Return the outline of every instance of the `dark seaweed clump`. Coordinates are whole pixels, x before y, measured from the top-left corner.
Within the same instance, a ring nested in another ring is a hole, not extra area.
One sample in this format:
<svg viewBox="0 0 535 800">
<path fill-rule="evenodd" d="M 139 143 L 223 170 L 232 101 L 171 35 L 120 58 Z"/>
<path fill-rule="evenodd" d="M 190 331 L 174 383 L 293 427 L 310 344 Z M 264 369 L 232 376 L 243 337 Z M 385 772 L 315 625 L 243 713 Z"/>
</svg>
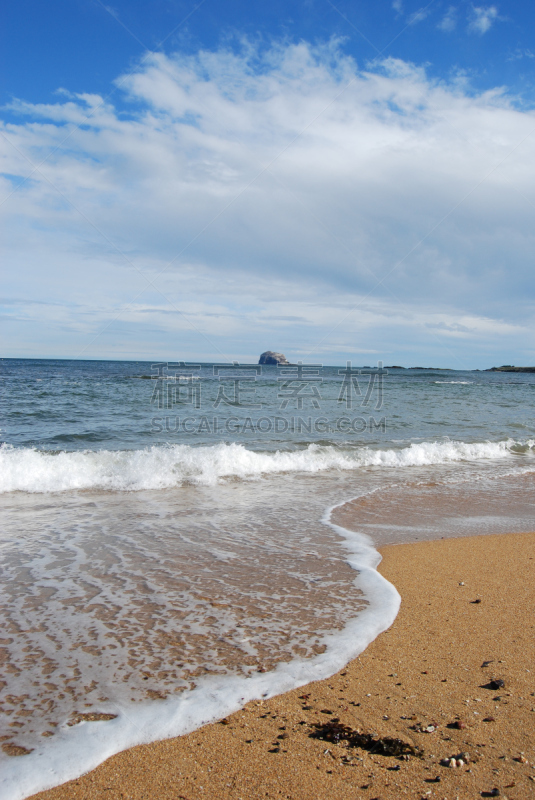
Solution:
<svg viewBox="0 0 535 800">
<path fill-rule="evenodd" d="M 386 736 L 382 737 L 369 733 L 363 733 L 340 722 L 337 717 L 327 722 L 314 724 L 315 730 L 311 735 L 312 738 L 321 739 L 335 744 L 345 740 L 350 747 L 357 747 L 379 755 L 398 757 L 414 756 L 422 758 L 424 751 L 400 739 Z"/>
</svg>

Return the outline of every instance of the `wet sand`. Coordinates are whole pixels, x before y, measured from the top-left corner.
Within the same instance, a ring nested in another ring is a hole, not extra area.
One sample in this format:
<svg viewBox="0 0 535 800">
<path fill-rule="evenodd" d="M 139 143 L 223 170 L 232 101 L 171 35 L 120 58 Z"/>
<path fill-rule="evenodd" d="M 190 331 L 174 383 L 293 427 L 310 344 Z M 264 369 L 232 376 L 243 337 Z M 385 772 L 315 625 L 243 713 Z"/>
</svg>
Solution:
<svg viewBox="0 0 535 800">
<path fill-rule="evenodd" d="M 511 800 L 535 796 L 535 533 L 439 540 L 385 547 L 380 572 L 398 587 L 402 598 L 401 610 L 393 626 L 341 672 L 328 679 L 263 702 L 254 702 L 225 720 L 179 738 L 137 747 L 112 757 L 88 775 L 33 797 L 42 800 L 119 800 L 167 800 L 287 798 L 294 800 L 325 800 L 352 798 L 395 800 L 401 797 L 460 799 L 497 796 Z M 424 754 L 405 758 L 382 755 L 358 747 L 355 737 L 335 742 L 315 737 L 321 726 L 336 718 L 353 731 L 397 738 Z M 441 765 L 441 760 L 462 754 L 464 763 L 455 767 Z M 492 679 L 505 682 L 503 686 L 491 683 Z"/>
</svg>

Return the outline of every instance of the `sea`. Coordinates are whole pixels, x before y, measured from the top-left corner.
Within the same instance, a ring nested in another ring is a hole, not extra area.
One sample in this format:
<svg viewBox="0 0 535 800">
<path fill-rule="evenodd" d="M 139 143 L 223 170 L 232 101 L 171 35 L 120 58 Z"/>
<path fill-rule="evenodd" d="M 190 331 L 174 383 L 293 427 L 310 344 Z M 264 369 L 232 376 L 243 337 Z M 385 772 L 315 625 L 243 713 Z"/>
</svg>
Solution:
<svg viewBox="0 0 535 800">
<path fill-rule="evenodd" d="M 377 570 L 380 546 L 427 539 L 535 530 L 535 374 L 414 368 L 346 363 L 335 367 L 303 362 L 287 366 L 228 363 L 3 359 L 0 363 L 0 465 L 2 629 L 0 633 L 0 793 L 4 800 L 17 800 L 76 777 L 129 746 L 183 734 L 236 710 L 252 699 L 262 699 L 333 674 L 391 625 L 400 605 L 399 593 Z"/>
</svg>

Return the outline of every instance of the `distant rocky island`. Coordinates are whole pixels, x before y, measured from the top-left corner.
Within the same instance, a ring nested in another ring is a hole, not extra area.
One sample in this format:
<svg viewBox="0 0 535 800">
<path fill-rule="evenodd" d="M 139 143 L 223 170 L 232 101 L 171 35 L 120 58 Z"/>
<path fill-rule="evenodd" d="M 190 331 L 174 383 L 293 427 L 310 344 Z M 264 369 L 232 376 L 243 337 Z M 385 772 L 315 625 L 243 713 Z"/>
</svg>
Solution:
<svg viewBox="0 0 535 800">
<path fill-rule="evenodd" d="M 519 367 L 511 365 L 502 365 L 504 366 L 490 368 L 484 371 L 512 372 L 523 373 L 535 373 L 535 367 Z"/>
<path fill-rule="evenodd" d="M 279 365 L 292 366 L 284 354 L 269 350 L 262 353 L 259 358 L 258 365 Z M 408 368 L 397 365 L 393 365 L 389 366 L 386 366 L 385 369 L 395 369 L 404 370 L 409 369 L 414 370 L 445 371 L 451 371 L 451 368 L 425 367 L 412 367 Z M 373 369 L 375 368 L 367 365 L 361 368 L 364 369 Z M 498 368 L 502 370 L 506 368 Z"/>
<path fill-rule="evenodd" d="M 268 350 L 262 353 L 259 358 L 258 365 L 290 365 L 284 354 Z"/>
</svg>

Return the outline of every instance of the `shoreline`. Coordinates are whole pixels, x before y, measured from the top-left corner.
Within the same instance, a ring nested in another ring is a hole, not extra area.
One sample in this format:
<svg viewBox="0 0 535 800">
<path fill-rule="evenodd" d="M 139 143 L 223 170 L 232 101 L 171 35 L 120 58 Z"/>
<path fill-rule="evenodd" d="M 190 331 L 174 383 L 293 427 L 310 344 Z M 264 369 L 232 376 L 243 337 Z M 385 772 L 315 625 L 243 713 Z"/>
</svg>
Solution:
<svg viewBox="0 0 535 800">
<path fill-rule="evenodd" d="M 393 800 L 407 793 L 410 797 L 471 798 L 496 790 L 511 800 L 535 796 L 535 744 L 529 734 L 535 725 L 535 646 L 533 611 L 535 607 L 535 533 L 450 538 L 383 547 L 379 572 L 396 586 L 402 597 L 401 609 L 393 625 L 372 642 L 365 651 L 335 675 L 264 701 L 253 701 L 221 723 L 213 723 L 184 736 L 135 747 L 115 755 L 83 777 L 32 796 L 36 800 L 143 799 L 251 798 L 284 797 L 299 800 L 347 797 Z M 405 743 L 424 750 L 423 758 L 411 757 L 407 760 L 372 753 L 345 741 L 333 742 L 312 737 L 320 725 L 336 719 L 353 730 L 401 739 Z M 469 752 L 466 763 L 458 768 L 440 766 L 441 759 Z M 505 681 L 501 689 L 486 688 L 492 678 Z"/>
</svg>

